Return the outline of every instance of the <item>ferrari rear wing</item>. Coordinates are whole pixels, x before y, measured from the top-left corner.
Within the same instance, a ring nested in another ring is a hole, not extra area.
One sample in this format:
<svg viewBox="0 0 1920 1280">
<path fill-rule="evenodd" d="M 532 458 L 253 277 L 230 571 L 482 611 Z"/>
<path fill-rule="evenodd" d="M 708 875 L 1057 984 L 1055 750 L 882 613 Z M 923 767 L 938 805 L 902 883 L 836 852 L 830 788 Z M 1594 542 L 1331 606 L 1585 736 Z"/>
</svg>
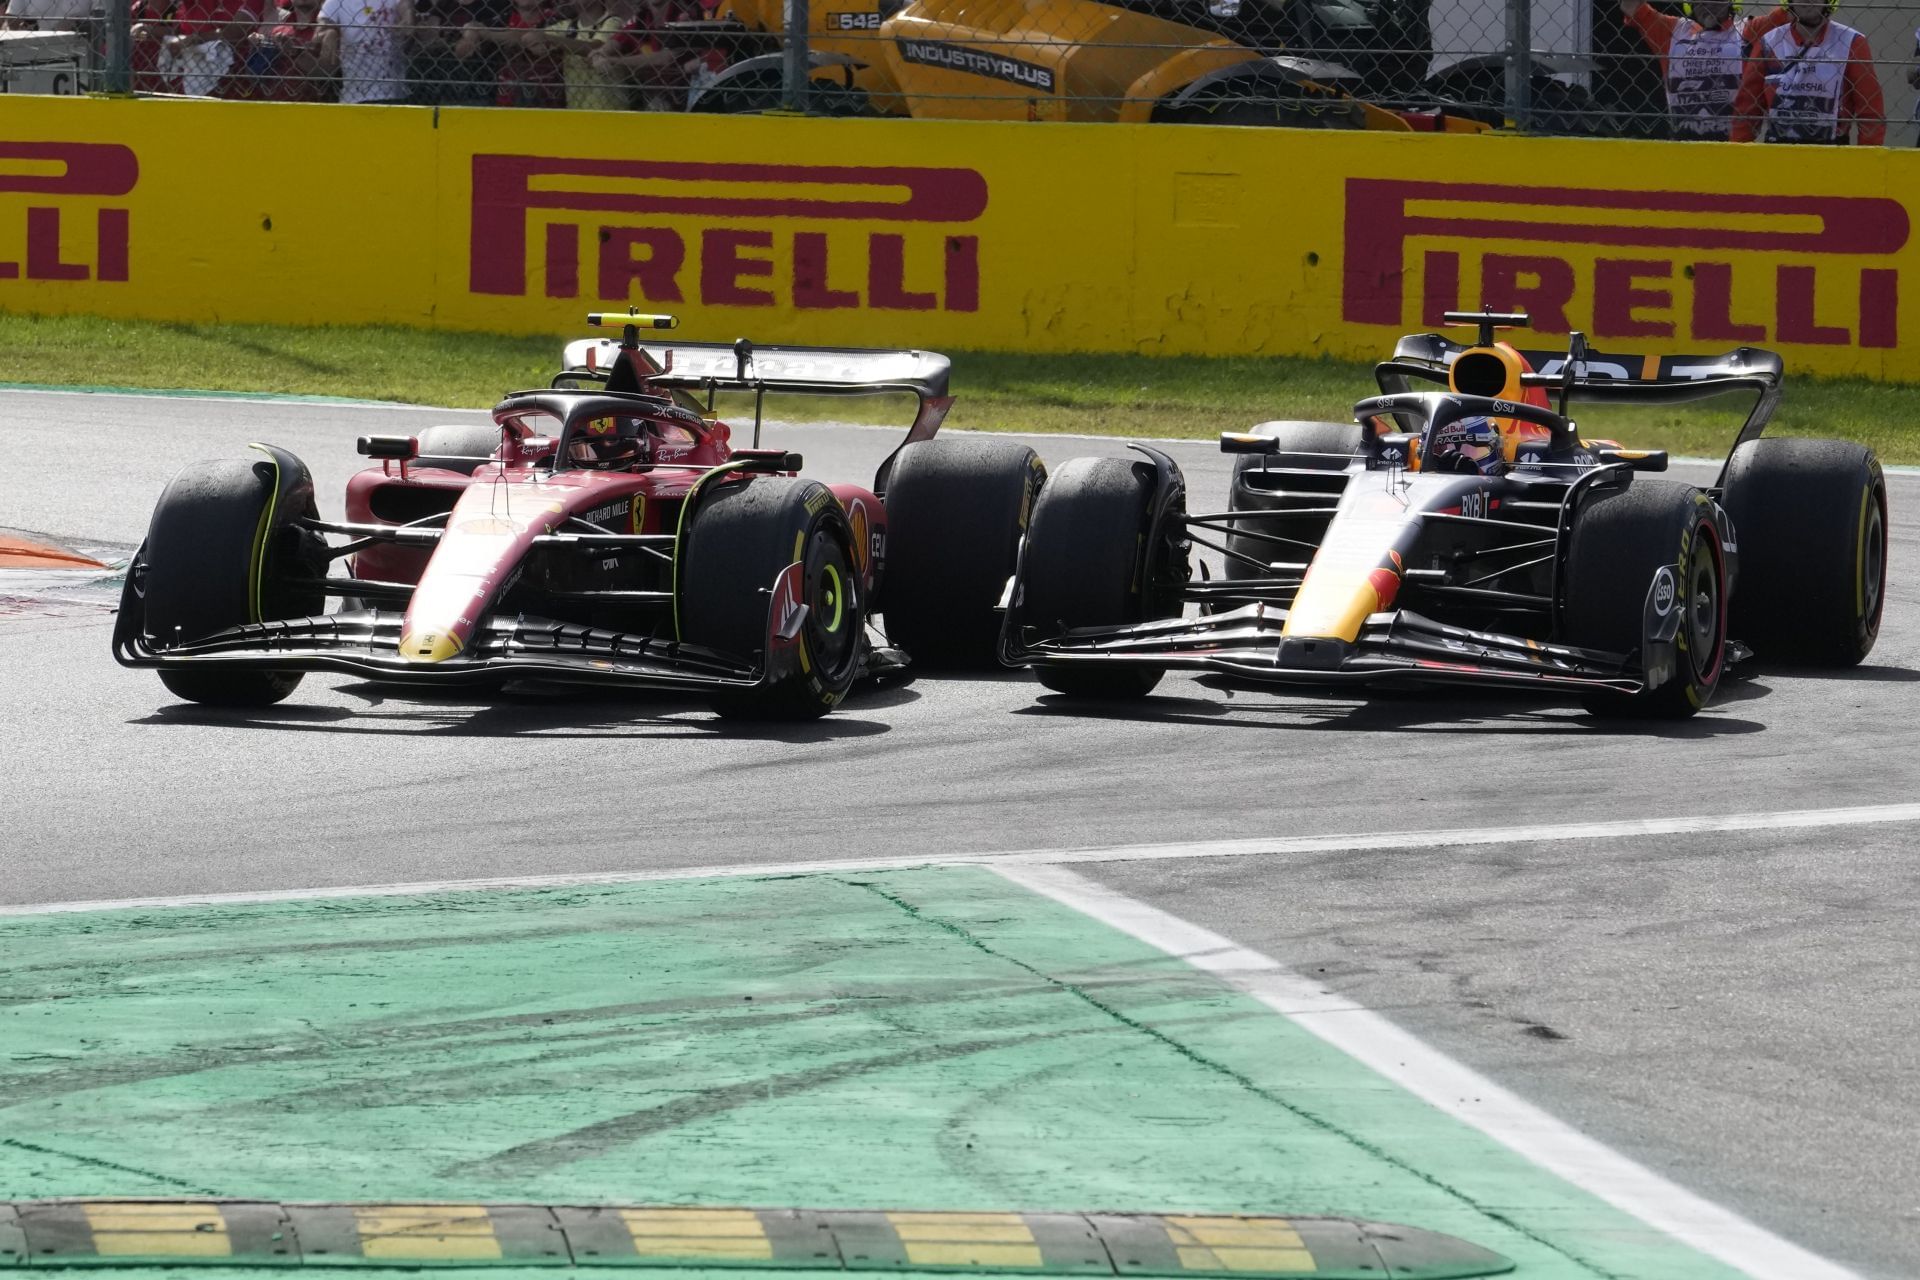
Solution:
<svg viewBox="0 0 1920 1280">
<path fill-rule="evenodd" d="M 905 446 L 934 436 L 954 401 L 949 389 L 950 360 L 930 351 L 798 346 L 759 346 L 744 337 L 730 344 L 641 342 L 640 331 L 677 327 L 674 316 L 594 313 L 587 320 L 596 327 L 620 325 L 621 338 L 584 339 L 566 344 L 563 371 L 551 381 L 555 388 L 596 381 L 611 391 L 663 391 L 682 396 L 705 396 L 704 410 L 711 418 L 717 392 L 749 392 L 755 396 L 753 446 L 759 448 L 767 392 L 833 396 L 908 393 L 916 398 L 916 412 L 902 443 L 880 466 L 873 489 L 883 498 L 894 459 Z"/>
<path fill-rule="evenodd" d="M 947 398 L 951 363 L 946 356 L 926 351 L 689 342 L 650 342 L 641 343 L 640 351 L 657 371 L 646 376 L 654 386 L 687 391 L 770 391 L 827 395 L 861 395 L 894 392 L 911 393 L 923 401 Z M 567 375 L 584 373 L 601 381 L 610 373 L 620 349 L 619 339 L 587 339 L 567 343 L 564 357 Z"/>
</svg>

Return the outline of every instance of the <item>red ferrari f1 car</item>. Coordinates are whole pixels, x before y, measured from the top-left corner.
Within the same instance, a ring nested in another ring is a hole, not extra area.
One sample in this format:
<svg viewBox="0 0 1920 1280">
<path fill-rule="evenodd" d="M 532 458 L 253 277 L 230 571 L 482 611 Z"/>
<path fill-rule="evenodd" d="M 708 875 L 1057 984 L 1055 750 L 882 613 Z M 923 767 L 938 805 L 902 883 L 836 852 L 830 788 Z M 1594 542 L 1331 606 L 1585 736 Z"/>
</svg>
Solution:
<svg viewBox="0 0 1920 1280">
<path fill-rule="evenodd" d="M 529 679 L 697 690 L 724 714 L 804 718 L 831 710 L 858 678 L 900 671 L 906 664 L 991 665 L 1000 627 L 996 606 L 1045 471 L 1033 450 L 1006 440 L 933 438 L 950 405 L 947 359 L 931 353 L 706 344 L 642 347 L 639 329 L 674 327 L 672 317 L 591 316 L 623 329 L 619 343 L 589 344 L 595 360 L 561 373 L 550 388 L 507 395 L 488 424 L 435 426 L 414 437 L 362 437 L 358 449 L 375 462 L 348 482 L 344 521 L 320 518 L 308 468 L 287 450 L 256 444 L 257 458 L 197 463 L 173 478 L 130 565 L 112 645 L 123 665 L 154 668 L 175 695 L 213 705 L 266 705 L 287 697 L 307 671 L 427 685 Z M 916 419 L 870 488 L 802 479 L 798 454 L 759 446 L 761 399 L 768 390 L 828 394 L 913 393 Z M 756 394 L 753 447 L 738 447 L 711 410 L 717 390 Z M 884 641 L 868 629 L 876 611 L 885 617 Z"/>
<path fill-rule="evenodd" d="M 1521 351 L 1494 338 L 1497 326 L 1525 326 L 1525 315 L 1454 313 L 1447 322 L 1479 326 L 1471 347 L 1431 334 L 1407 336 L 1375 371 L 1383 394 L 1356 404 L 1354 424 L 1275 422 L 1221 440 L 1238 458 L 1225 513 L 1188 513 L 1183 475 L 1165 453 L 1137 445 L 1145 460 L 1078 458 L 1056 469 L 1037 505 L 1007 597 L 1002 660 L 1035 668 L 1044 685 L 1069 696 L 1120 697 L 1146 694 L 1169 668 L 1195 669 L 1250 685 L 1478 684 L 1563 693 L 1596 713 L 1687 717 L 1709 703 L 1730 663 L 1750 655 L 1835 665 L 1858 664 L 1876 640 L 1884 595 L 1887 499 L 1880 465 L 1870 450 L 1848 442 L 1762 436 L 1780 398 L 1780 357 L 1751 347 L 1715 356 L 1641 357 L 1590 352 L 1578 333 L 1564 352 Z M 1568 410 L 1576 401 L 1663 406 L 1731 393 L 1752 399 L 1718 479 L 1703 488 L 1659 478 L 1667 455 L 1584 439 Z M 1223 578 L 1193 580 L 1195 544 L 1224 556 Z"/>
</svg>

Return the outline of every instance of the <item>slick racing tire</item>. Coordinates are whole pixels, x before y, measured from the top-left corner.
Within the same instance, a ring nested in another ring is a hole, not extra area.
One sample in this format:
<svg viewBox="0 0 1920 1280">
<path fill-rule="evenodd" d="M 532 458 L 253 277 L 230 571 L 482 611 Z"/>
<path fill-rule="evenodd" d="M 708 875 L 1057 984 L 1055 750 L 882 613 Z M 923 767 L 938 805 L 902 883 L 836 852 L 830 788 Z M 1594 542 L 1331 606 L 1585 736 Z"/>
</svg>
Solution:
<svg viewBox="0 0 1920 1280">
<path fill-rule="evenodd" d="M 1121 625 L 1146 619 L 1146 542 L 1153 488 L 1150 466 L 1125 459 L 1080 457 L 1069 460 L 1051 475 L 1035 507 L 1020 569 L 1020 617 L 1049 637 L 1075 627 Z M 1145 696 L 1165 674 L 1159 667 L 1102 666 L 1036 666 L 1036 676 L 1047 689 L 1074 697 L 1117 699 Z"/>
<path fill-rule="evenodd" d="M 1251 433 L 1276 438 L 1282 451 L 1274 455 L 1242 455 L 1236 459 L 1229 489 L 1228 509 L 1232 512 L 1260 512 L 1329 507 L 1336 502 L 1345 482 L 1330 475 L 1325 484 L 1275 474 L 1273 469 L 1282 468 L 1344 473 L 1351 458 L 1363 449 L 1362 428 L 1357 424 L 1281 421 L 1258 424 Z M 1224 564 L 1224 576 L 1229 580 L 1264 577 L 1255 567 L 1237 558 L 1242 555 L 1263 561 L 1309 561 L 1326 531 L 1328 516 L 1305 515 L 1294 517 L 1263 517 L 1236 523 L 1224 542 L 1230 553 Z M 1242 527 L 1249 533 L 1292 539 L 1289 543 L 1276 543 L 1242 535 Z"/>
<path fill-rule="evenodd" d="M 841 701 L 861 668 L 866 617 L 845 513 L 829 489 L 815 481 L 786 477 L 757 477 L 747 481 L 724 483 L 702 496 L 688 523 L 676 576 L 677 610 L 681 640 L 764 663 L 773 584 L 780 573 L 797 560 L 804 564 L 800 601 L 808 607 L 799 637 L 800 658 L 793 668 L 757 688 L 714 695 L 713 708 L 723 716 L 759 719 L 807 719 L 825 714 Z"/>
<path fill-rule="evenodd" d="M 326 574 L 320 536 L 295 527 L 293 520 L 314 514 L 312 484 L 301 463 L 299 476 L 280 478 L 277 461 L 258 456 L 196 463 L 176 474 L 160 498 L 130 576 L 129 589 L 138 592 L 146 632 L 159 649 L 251 622 L 318 615 L 325 611 L 325 594 L 320 588 L 293 585 L 291 579 L 317 580 Z M 215 706 L 252 707 L 271 705 L 288 697 L 301 681 L 301 673 L 238 668 L 161 670 L 158 677 L 173 694 L 189 701 Z M 277 499 L 279 493 L 302 495 L 301 510 L 285 510 Z"/>
<path fill-rule="evenodd" d="M 1008 440 L 956 436 L 906 444 L 895 460 L 886 488 L 887 535 L 879 604 L 889 642 L 905 650 L 915 664 L 948 669 L 996 669 L 1001 616 L 997 606 L 1014 566 L 1035 501 L 1047 476 L 1044 464 L 1032 449 Z"/>
<path fill-rule="evenodd" d="M 501 428 L 490 424 L 458 423 L 431 426 L 418 433 L 416 465 L 441 468 L 470 475 L 480 466 L 494 458 L 502 443 Z"/>
<path fill-rule="evenodd" d="M 1731 458 L 1722 501 L 1738 541 L 1738 578 L 1730 612 L 1730 634 L 1753 648 L 1757 657 L 1844 667 L 1859 664 L 1874 647 L 1882 617 L 1887 563 L 1887 491 L 1881 465 L 1870 449 L 1847 441 L 1763 437 L 1740 445 Z"/>
<path fill-rule="evenodd" d="M 1679 609 L 1675 673 L 1663 684 L 1637 695 L 1589 694 L 1586 707 L 1596 715 L 1684 719 L 1706 706 L 1715 693 L 1726 664 L 1728 585 L 1727 566 L 1716 506 L 1702 490 L 1678 482 L 1635 478 L 1622 488 L 1602 490 L 1584 498 L 1574 518 L 1567 563 L 1564 598 L 1567 639 L 1576 646 L 1627 654 L 1643 650 L 1647 600 L 1656 572 L 1664 565 L 1675 574 L 1674 608 Z"/>
</svg>

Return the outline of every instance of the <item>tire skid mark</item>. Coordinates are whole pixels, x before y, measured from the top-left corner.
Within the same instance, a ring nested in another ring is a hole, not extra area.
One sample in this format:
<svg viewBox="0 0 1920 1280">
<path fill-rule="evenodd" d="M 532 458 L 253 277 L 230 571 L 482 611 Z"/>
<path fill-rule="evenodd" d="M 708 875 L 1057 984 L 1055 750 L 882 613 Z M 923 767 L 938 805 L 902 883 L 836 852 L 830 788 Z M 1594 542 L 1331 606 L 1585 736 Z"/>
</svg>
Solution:
<svg viewBox="0 0 1920 1280">
<path fill-rule="evenodd" d="M 664 1105 L 635 1111 L 438 1170 L 436 1177 L 510 1178 L 553 1170 L 665 1131 L 724 1114 L 744 1106 L 786 1099 L 879 1071 L 932 1064 L 1074 1036 L 1110 1033 L 1110 1028 L 1063 1030 L 1051 1028 L 1036 1033 L 956 1042 L 852 1059 L 805 1071 L 763 1077 L 701 1092 Z"/>
<path fill-rule="evenodd" d="M 1509 1229 L 1598 1280 L 1625 1280 L 1618 1273 L 1604 1269 L 1567 1251 L 1564 1246 L 1534 1230 L 1499 1207 L 1485 1203 L 1422 1168 L 1409 1163 L 1384 1148 L 1261 1085 L 1252 1078 L 1191 1048 L 1158 1028 L 1134 1018 L 1096 996 L 1088 987 L 1059 978 L 998 950 L 959 924 L 924 914 L 918 907 L 874 881 L 841 878 L 843 883 L 864 889 L 887 901 L 911 917 L 948 933 L 969 945 L 1083 1001 L 1126 1028 L 1155 1041 L 1195 1065 L 1230 1082 L 1310 1126 L 1347 1143 Z"/>
<path fill-rule="evenodd" d="M 145 1170 L 93 1157 L 68 1152 L 11 1138 L 0 1138 L 0 1146 L 34 1154 L 54 1157 L 90 1167 L 108 1170 L 119 1173 L 130 1174 L 198 1195 L 213 1196 L 219 1193 L 200 1185 L 149 1170 Z"/>
</svg>

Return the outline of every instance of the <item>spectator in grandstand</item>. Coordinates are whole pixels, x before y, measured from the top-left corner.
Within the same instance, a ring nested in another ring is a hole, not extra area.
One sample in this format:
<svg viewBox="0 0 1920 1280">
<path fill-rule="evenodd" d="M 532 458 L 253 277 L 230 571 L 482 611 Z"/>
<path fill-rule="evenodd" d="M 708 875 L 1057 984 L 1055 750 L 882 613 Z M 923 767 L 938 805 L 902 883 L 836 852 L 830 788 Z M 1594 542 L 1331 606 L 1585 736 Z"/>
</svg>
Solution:
<svg viewBox="0 0 1920 1280">
<path fill-rule="evenodd" d="M 1915 41 L 1915 65 L 1908 70 L 1907 81 L 1911 87 L 1920 88 L 1920 30 L 1916 30 Z M 1916 121 L 1920 121 L 1920 98 L 1916 98 L 1913 110 Z M 1920 134 L 1916 135 L 1916 146 L 1920 146 Z"/>
<path fill-rule="evenodd" d="M 466 25 L 483 21 L 463 0 L 415 0 L 415 27 L 408 55 L 408 73 L 412 88 L 409 100 L 418 105 L 486 105 L 492 101 L 497 56 L 490 46 L 464 58 L 457 56 L 454 47 Z M 505 21 L 505 5 L 496 20 Z"/>
<path fill-rule="evenodd" d="M 633 14 L 611 37 L 604 49 L 592 57 L 594 67 L 605 75 L 625 75 L 632 91 L 632 105 L 637 109 L 675 111 L 686 110 L 689 77 L 698 68 L 686 55 L 672 47 L 668 39 L 668 24 L 701 16 L 681 0 L 642 0 L 637 5 L 630 0 L 615 7 Z"/>
<path fill-rule="evenodd" d="M 264 63 L 257 71 L 261 98 L 279 101 L 320 102 L 337 100 L 336 67 L 330 62 L 323 39 L 326 29 L 320 21 L 321 0 L 290 0 L 272 30 L 256 39 L 257 53 L 264 56 Z"/>
<path fill-rule="evenodd" d="M 133 92 L 139 94 L 171 92 L 167 80 L 159 73 L 158 66 L 164 38 L 172 33 L 171 19 L 174 0 L 131 0 L 130 58 Z"/>
<path fill-rule="evenodd" d="M 1791 23 L 1768 32 L 1757 44 L 1744 69 L 1731 134 L 1733 141 L 1753 141 L 1764 124 L 1766 141 L 1775 142 L 1880 145 L 1885 141 L 1885 107 L 1868 42 L 1863 34 L 1830 18 L 1834 0 L 1790 0 Z"/>
<path fill-rule="evenodd" d="M 1770 31 L 1793 20 L 1785 5 L 1735 24 L 1737 0 L 1693 0 L 1684 18 L 1662 13 L 1640 0 L 1619 0 L 1622 17 L 1660 60 L 1673 137 L 1688 140 L 1728 140 L 1746 56 L 1755 42 Z"/>
<path fill-rule="evenodd" d="M 406 43 L 414 23 L 412 0 L 324 0 L 319 15 L 322 26 L 322 60 L 326 65 L 340 69 L 340 102 L 354 104 L 394 104 L 406 101 L 409 91 L 406 61 Z"/>
<path fill-rule="evenodd" d="M 92 16 L 93 0 L 11 0 L 0 11 L 0 29 L 79 32 L 87 30 Z"/>
<path fill-rule="evenodd" d="M 227 78 L 240 63 L 239 52 L 261 19 L 256 0 L 179 0 L 172 15 L 172 33 L 162 38 L 156 69 L 172 91 L 191 96 L 216 96 L 227 88 Z"/>
<path fill-rule="evenodd" d="M 530 53 L 558 56 L 561 60 L 566 105 L 569 109 L 624 110 L 629 106 L 625 75 L 596 67 L 590 59 L 601 51 L 614 34 L 627 25 L 628 17 L 616 15 L 604 8 L 602 0 L 571 0 L 572 14 L 526 36 L 523 44 Z"/>
<path fill-rule="evenodd" d="M 540 31 L 555 19 L 543 0 L 513 0 L 513 7 L 502 26 L 483 26 L 479 22 L 467 24 L 455 46 L 456 57 L 471 58 L 481 49 L 490 45 L 501 50 L 495 81 L 494 104 L 502 106 L 541 107 L 564 107 L 565 99 L 559 58 L 549 54 L 535 54 L 524 46 L 528 34 Z"/>
</svg>

